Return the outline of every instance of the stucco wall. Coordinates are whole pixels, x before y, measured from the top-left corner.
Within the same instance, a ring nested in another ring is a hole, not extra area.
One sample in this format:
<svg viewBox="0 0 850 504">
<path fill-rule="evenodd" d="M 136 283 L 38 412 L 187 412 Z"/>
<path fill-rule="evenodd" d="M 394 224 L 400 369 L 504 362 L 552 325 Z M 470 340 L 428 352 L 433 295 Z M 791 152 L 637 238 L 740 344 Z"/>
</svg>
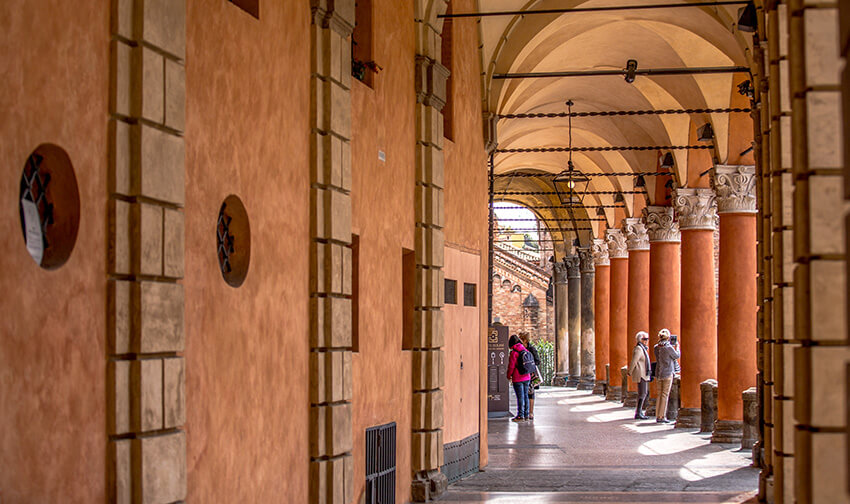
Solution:
<svg viewBox="0 0 850 504">
<path fill-rule="evenodd" d="M 0 495 L 4 503 L 33 502 L 101 502 L 105 499 L 106 405 L 105 379 L 106 291 L 106 197 L 109 4 L 99 1 L 11 0 L 0 3 L 0 111 L 0 205 L 3 209 L 0 227 L 5 238 L 0 245 L 0 289 L 3 293 L 0 312 Z M 19 185 L 25 160 L 38 145 L 47 141 L 65 148 L 74 166 L 81 199 L 81 219 L 76 246 L 65 266 L 48 272 L 37 266 L 25 248 L 19 217 Z"/>
<path fill-rule="evenodd" d="M 196 502 L 301 502 L 308 493 L 308 326 L 309 188 L 309 2 L 263 2 L 259 21 L 228 2 L 199 0 L 187 2 L 186 217 L 186 339 L 188 500 Z M 235 289 L 223 282 L 216 256 L 215 224 L 222 200 L 232 192 L 241 198 L 249 215 L 252 241 L 250 267 L 244 285 Z"/>
</svg>

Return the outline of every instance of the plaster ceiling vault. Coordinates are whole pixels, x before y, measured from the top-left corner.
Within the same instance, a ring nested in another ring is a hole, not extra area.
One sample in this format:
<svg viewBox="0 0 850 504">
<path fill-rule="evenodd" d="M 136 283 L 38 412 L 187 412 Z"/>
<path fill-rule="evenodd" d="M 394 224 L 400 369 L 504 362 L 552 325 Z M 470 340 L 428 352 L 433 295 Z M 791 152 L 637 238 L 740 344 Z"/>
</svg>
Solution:
<svg viewBox="0 0 850 504">
<path fill-rule="evenodd" d="M 638 69 L 749 66 L 750 52 L 748 43 L 734 25 L 741 5 L 481 17 L 484 110 L 494 114 L 567 113 L 566 100 L 573 100 L 573 112 L 632 110 L 716 108 L 734 107 L 733 95 L 739 83 L 750 78 L 746 73 L 650 76 L 638 76 L 629 84 L 621 75 L 506 79 L 494 78 L 494 74 L 625 69 L 628 59 L 638 60 Z M 572 118 L 573 147 L 662 146 L 694 144 L 692 130 L 711 121 L 716 139 L 708 157 L 724 163 L 729 157 L 729 113 L 589 117 Z M 573 152 L 574 168 L 585 173 L 654 173 L 659 167 L 659 156 L 672 151 L 675 162 L 675 183 L 681 187 L 688 181 L 688 158 L 698 151 L 684 150 Z M 568 146 L 568 117 L 500 119 L 497 125 L 498 150 Z M 491 0 L 479 2 L 481 12 L 694 3 L 684 0 Z M 556 174 L 567 168 L 568 152 L 495 153 L 493 173 L 532 172 Z M 498 196 L 501 191 L 553 191 L 552 176 L 518 178 L 500 177 L 495 180 L 496 201 L 509 199 L 530 206 L 559 205 L 557 195 Z M 635 176 L 592 177 L 587 191 L 634 191 Z M 574 213 L 577 218 L 595 217 L 598 205 L 614 205 L 614 195 L 586 195 L 583 203 L 586 208 Z M 625 194 L 625 216 L 639 215 L 645 196 Z M 572 213 L 564 209 L 541 209 L 537 213 L 544 217 L 570 217 Z M 656 177 L 645 177 L 650 203 L 654 203 Z M 578 227 L 592 227 L 596 237 L 603 222 L 577 222 Z M 607 224 L 614 226 L 615 208 L 604 208 Z M 553 231 L 553 238 L 564 240 L 573 238 Z M 590 237 L 589 231 L 579 233 L 583 245 Z"/>
</svg>

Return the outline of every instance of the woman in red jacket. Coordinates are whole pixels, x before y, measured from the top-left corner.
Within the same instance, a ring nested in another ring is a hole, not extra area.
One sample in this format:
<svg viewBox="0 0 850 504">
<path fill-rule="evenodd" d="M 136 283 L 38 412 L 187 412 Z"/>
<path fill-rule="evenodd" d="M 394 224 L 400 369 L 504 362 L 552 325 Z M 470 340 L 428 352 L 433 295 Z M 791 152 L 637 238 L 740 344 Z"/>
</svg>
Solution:
<svg viewBox="0 0 850 504">
<path fill-rule="evenodd" d="M 528 388 L 530 384 L 531 373 L 521 374 L 517 368 L 517 361 L 521 352 L 526 350 L 519 338 L 515 335 L 511 335 L 509 342 L 509 346 L 511 349 L 507 374 L 508 380 L 512 382 L 517 399 L 518 409 L 517 415 L 511 420 L 517 422 L 527 420 L 529 415 Z"/>
</svg>

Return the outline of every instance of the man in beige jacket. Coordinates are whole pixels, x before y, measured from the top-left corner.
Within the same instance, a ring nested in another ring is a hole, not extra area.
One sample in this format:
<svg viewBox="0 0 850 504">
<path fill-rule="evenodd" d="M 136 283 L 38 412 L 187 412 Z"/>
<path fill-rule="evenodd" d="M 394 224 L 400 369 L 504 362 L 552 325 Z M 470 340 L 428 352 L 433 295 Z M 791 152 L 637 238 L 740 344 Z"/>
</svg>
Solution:
<svg viewBox="0 0 850 504">
<path fill-rule="evenodd" d="M 635 335 L 636 343 L 628 371 L 633 382 L 637 384 L 638 391 L 637 402 L 635 413 L 635 419 L 647 419 L 643 412 L 643 407 L 646 401 L 648 394 L 651 368 L 648 350 L 648 333 L 644 331 L 640 331 Z"/>
</svg>

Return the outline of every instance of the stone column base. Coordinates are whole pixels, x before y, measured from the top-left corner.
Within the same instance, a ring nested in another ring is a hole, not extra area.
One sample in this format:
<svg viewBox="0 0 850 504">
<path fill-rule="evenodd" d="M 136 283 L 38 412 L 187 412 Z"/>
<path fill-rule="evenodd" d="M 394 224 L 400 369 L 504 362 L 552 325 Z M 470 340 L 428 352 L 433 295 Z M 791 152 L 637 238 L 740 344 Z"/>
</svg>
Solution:
<svg viewBox="0 0 850 504">
<path fill-rule="evenodd" d="M 578 390 L 594 390 L 595 386 L 595 377 L 591 376 L 583 376 L 580 381 L 578 385 Z"/>
<path fill-rule="evenodd" d="M 645 415 L 655 417 L 656 413 L 656 409 L 657 399 L 654 397 L 648 397 L 645 407 Z M 670 410 L 668 406 L 668 418 L 669 416 Z"/>
<path fill-rule="evenodd" d="M 444 493 L 447 488 L 448 484 L 446 476 L 436 469 L 427 471 L 423 471 L 416 474 L 411 484 L 411 502 L 429 502 L 438 498 Z"/>
<path fill-rule="evenodd" d="M 727 420 L 715 420 L 711 438 L 711 443 L 741 443 L 743 433 L 742 431 L 743 425 L 742 421 Z"/>
<path fill-rule="evenodd" d="M 759 496 L 758 501 L 770 504 L 774 504 L 774 478 L 773 474 L 768 474 L 768 470 L 762 470 L 759 475 Z"/>
<path fill-rule="evenodd" d="M 578 375 L 570 375 L 567 380 L 565 386 L 568 387 L 573 388 L 577 387 L 580 382 L 580 376 Z"/>
<path fill-rule="evenodd" d="M 635 408 L 637 405 L 637 391 L 627 391 L 625 400 L 623 406 L 629 408 Z"/>
<path fill-rule="evenodd" d="M 675 428 L 684 428 L 691 429 L 700 427 L 702 418 L 702 413 L 701 408 L 679 408 L 676 421 Z"/>
<path fill-rule="evenodd" d="M 620 402 L 622 398 L 622 387 L 616 386 L 608 386 L 606 398 L 607 400 Z"/>
<path fill-rule="evenodd" d="M 565 373 L 557 373 L 553 379 L 553 386 L 557 386 L 562 387 L 567 386 L 566 383 L 567 383 L 568 375 Z"/>
<path fill-rule="evenodd" d="M 602 381 L 596 381 L 592 390 L 592 394 L 595 395 L 606 395 L 607 389 L 607 383 L 606 383 Z"/>
</svg>

